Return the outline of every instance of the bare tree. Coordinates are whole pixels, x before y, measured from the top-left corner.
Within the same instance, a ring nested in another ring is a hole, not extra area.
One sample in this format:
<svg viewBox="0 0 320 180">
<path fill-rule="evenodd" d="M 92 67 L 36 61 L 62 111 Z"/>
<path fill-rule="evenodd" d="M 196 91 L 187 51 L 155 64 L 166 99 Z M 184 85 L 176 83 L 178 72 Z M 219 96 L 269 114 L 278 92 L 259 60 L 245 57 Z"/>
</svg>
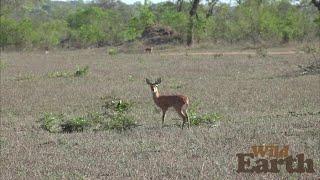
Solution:
<svg viewBox="0 0 320 180">
<path fill-rule="evenodd" d="M 244 0 L 236 0 L 237 4 L 240 5 L 242 4 Z"/>
<path fill-rule="evenodd" d="M 181 12 L 182 11 L 182 7 L 184 2 L 183 0 L 177 0 L 177 12 Z"/>
<path fill-rule="evenodd" d="M 206 17 L 207 18 L 211 16 L 212 16 L 213 12 L 214 5 L 215 6 L 218 2 L 218 0 L 207 0 L 208 2 L 208 4 L 209 8 L 207 12 Z"/>
<path fill-rule="evenodd" d="M 194 36 L 194 24 L 195 18 L 193 18 L 197 15 L 197 11 L 200 1 L 201 0 L 193 0 L 191 9 L 189 13 L 190 17 L 189 15 L 189 24 L 187 36 L 187 45 L 190 46 L 193 44 Z"/>
<path fill-rule="evenodd" d="M 316 6 L 319 11 L 320 13 L 320 0 L 311 0 L 311 3 L 314 4 L 315 8 Z"/>
</svg>

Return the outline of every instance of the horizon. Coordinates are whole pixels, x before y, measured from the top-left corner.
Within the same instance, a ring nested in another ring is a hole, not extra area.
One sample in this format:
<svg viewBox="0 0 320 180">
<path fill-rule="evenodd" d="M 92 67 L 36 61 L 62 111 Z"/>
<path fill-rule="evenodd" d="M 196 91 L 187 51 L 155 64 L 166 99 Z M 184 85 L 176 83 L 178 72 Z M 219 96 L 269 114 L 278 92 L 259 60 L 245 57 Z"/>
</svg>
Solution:
<svg viewBox="0 0 320 180">
<path fill-rule="evenodd" d="M 133 4 L 137 2 L 145 3 L 143 2 L 146 0 L 119 0 L 122 2 L 128 4 Z M 170 1 L 168 2 L 173 2 L 173 0 L 149 0 L 153 3 L 158 3 L 165 2 Z M 235 0 L 220 0 L 219 2 L 227 3 L 231 3 Z M 78 1 L 76 0 L 50 0 L 53 1 L 66 1 L 64 2 L 71 1 Z M 86 3 L 93 1 L 91 0 L 82 0 Z"/>
</svg>

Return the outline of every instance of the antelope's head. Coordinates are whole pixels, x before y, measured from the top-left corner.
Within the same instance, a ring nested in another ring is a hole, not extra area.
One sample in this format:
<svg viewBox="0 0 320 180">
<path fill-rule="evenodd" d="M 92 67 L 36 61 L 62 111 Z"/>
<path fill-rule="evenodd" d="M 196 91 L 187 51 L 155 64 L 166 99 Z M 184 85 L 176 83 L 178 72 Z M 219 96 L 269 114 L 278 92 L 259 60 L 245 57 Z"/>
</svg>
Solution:
<svg viewBox="0 0 320 180">
<path fill-rule="evenodd" d="M 157 93 L 158 91 L 157 87 L 161 82 L 161 78 L 158 78 L 153 84 L 147 77 L 146 79 L 146 83 L 150 86 L 151 90 L 153 93 Z"/>
</svg>

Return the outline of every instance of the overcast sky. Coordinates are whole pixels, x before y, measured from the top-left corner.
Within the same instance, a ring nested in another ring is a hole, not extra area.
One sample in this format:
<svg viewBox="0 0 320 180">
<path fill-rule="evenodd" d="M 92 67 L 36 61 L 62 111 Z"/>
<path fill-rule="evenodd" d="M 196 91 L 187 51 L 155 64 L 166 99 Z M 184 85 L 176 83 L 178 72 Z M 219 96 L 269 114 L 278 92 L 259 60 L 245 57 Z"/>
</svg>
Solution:
<svg viewBox="0 0 320 180">
<path fill-rule="evenodd" d="M 121 0 L 121 1 L 126 3 L 129 4 L 133 4 L 135 2 L 139 1 L 143 3 L 145 1 L 143 0 Z M 156 3 L 162 2 L 166 2 L 168 0 L 151 0 L 151 2 Z M 231 1 L 229 0 L 220 0 L 220 2 L 225 2 L 229 3 Z M 54 1 L 71 1 L 69 0 L 51 0 Z M 92 0 L 84 0 L 84 2 L 89 2 Z M 169 0 L 172 1 L 174 0 Z"/>
</svg>

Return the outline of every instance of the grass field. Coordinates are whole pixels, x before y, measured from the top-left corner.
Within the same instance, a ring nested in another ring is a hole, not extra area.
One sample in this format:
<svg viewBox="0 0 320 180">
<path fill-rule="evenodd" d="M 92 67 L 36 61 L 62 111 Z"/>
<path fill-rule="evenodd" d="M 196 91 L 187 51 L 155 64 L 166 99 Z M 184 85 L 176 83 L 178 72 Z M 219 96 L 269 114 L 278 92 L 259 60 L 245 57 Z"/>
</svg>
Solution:
<svg viewBox="0 0 320 180">
<path fill-rule="evenodd" d="M 302 53 L 279 55 L 269 55 L 265 57 L 248 54 L 238 55 L 212 55 L 180 53 L 174 51 L 148 54 L 121 54 L 110 56 L 105 49 L 91 49 L 93 50 L 59 51 L 47 53 L 39 52 L 2 52 L 1 57 L 1 133 L 0 146 L 1 150 L 0 179 L 121 179 L 125 178 L 140 179 L 278 179 L 315 179 L 320 177 L 320 74 L 308 75 L 301 75 L 298 66 L 309 64 L 313 56 Z M 63 113 L 67 116 L 79 116 L 101 109 L 101 97 L 114 96 L 134 103 L 130 114 L 140 126 L 120 133 L 116 131 L 89 131 L 70 133 L 50 133 L 41 128 L 40 119 L 44 112 Z M 272 144 L 289 145 L 289 154 L 305 153 L 306 158 L 313 158 L 315 173 L 288 174 L 283 166 L 280 173 L 244 174 L 237 174 L 237 153 L 249 152 L 251 145 Z M 217 113 L 222 116 L 213 127 L 204 124 L 181 130 L 181 121 L 174 111 L 169 111 L 166 118 L 165 127 L 161 129 L 161 113 L 155 107 L 150 90 L 145 81 L 146 77 L 153 78 L 162 77 L 162 83 L 159 88 L 160 92 L 183 93 L 189 97 L 191 104 L 198 102 L 198 113 Z M 72 72 L 85 65 L 89 65 L 89 73 L 82 77 L 51 77 L 47 75 L 54 72 Z"/>
</svg>

